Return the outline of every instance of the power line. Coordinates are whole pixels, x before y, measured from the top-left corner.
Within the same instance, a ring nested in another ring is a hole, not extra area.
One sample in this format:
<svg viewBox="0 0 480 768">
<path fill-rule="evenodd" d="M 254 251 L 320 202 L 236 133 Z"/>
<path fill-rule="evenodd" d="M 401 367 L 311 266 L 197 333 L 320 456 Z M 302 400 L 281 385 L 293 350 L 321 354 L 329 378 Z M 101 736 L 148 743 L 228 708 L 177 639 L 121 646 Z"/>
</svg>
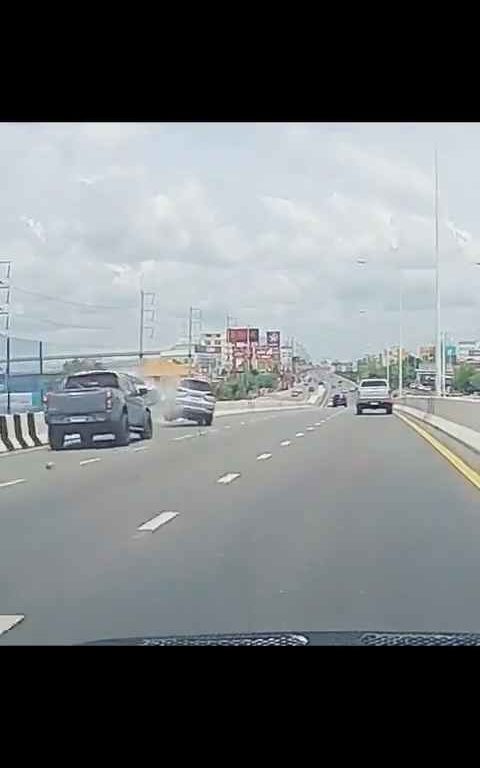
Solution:
<svg viewBox="0 0 480 768">
<path fill-rule="evenodd" d="M 16 285 L 10 287 L 16 291 L 41 298 L 59 303 L 86 308 L 105 310 L 116 310 L 135 309 L 133 304 L 119 306 L 90 304 L 85 302 L 79 302 L 71 300 L 62 299 L 27 289 L 22 288 Z"/>
<path fill-rule="evenodd" d="M 34 322 L 39 323 L 45 323 L 53 325 L 58 327 L 79 329 L 86 330 L 115 330 L 111 327 L 91 326 L 63 323 L 56 321 L 51 320 L 46 318 L 34 317 L 22 314 L 12 313 L 10 314 L 19 319 L 23 319 Z"/>
</svg>

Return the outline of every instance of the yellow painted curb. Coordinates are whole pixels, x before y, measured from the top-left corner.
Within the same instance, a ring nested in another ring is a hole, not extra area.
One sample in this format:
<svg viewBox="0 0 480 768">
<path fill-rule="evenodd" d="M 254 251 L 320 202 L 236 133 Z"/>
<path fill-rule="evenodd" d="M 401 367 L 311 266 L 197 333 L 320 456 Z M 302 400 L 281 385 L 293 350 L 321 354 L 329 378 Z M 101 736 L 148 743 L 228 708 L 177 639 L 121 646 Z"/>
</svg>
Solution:
<svg viewBox="0 0 480 768">
<path fill-rule="evenodd" d="M 396 412 L 396 416 L 410 426 L 428 442 L 442 455 L 465 477 L 477 488 L 480 490 L 480 475 L 450 450 L 434 437 L 425 430 L 417 425 L 411 420 L 398 412 Z"/>
</svg>

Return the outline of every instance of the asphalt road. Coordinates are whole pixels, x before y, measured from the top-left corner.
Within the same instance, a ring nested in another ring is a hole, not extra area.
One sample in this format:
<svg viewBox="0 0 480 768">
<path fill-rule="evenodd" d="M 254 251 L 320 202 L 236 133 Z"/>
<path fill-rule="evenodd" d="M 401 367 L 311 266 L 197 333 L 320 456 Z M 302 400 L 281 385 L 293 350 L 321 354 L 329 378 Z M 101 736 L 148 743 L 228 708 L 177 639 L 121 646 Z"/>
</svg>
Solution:
<svg viewBox="0 0 480 768">
<path fill-rule="evenodd" d="M 478 491 L 408 426 L 395 417 L 375 414 L 356 417 L 352 409 L 310 408 L 305 410 L 219 417 L 211 428 L 157 424 L 153 441 L 132 443 L 128 448 L 71 449 L 57 454 L 43 449 L 0 458 L 0 615 L 23 614 L 25 620 L 0 636 L 0 644 L 77 643 L 95 639 L 162 634 L 276 630 L 353 629 L 479 631 L 478 586 L 480 582 L 480 512 Z M 163 512 L 179 513 L 152 532 L 138 527 Z M 218 483 L 219 478 L 239 473 L 231 483 Z"/>
</svg>

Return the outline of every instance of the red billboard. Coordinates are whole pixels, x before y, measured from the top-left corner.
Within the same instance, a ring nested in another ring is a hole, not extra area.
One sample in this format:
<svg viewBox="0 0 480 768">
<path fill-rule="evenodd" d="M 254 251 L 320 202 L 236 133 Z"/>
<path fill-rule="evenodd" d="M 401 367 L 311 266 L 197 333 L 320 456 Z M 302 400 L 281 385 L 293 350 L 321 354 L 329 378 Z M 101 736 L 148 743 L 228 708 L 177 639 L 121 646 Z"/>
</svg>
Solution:
<svg viewBox="0 0 480 768">
<path fill-rule="evenodd" d="M 251 343 L 258 343 L 259 339 L 259 328 L 248 328 L 227 328 L 227 341 L 232 344 L 248 344 L 248 340 Z"/>
<path fill-rule="evenodd" d="M 248 335 L 248 328 L 228 328 L 227 333 L 227 341 L 232 344 L 243 343 L 247 343 Z"/>
</svg>

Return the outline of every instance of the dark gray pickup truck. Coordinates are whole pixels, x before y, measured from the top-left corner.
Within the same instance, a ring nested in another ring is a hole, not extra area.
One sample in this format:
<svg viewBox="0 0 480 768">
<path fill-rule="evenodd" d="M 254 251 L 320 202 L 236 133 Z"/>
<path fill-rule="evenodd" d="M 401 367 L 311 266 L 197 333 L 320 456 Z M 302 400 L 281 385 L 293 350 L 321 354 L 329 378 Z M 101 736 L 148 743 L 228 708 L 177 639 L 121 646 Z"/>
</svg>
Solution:
<svg viewBox="0 0 480 768">
<path fill-rule="evenodd" d="M 128 374 L 101 370 L 79 372 L 66 377 L 60 390 L 48 393 L 44 399 L 45 419 L 48 426 L 49 443 L 53 450 L 59 450 L 63 447 L 64 437 L 68 434 L 79 434 L 83 445 L 91 447 L 94 435 L 113 434 L 118 445 L 128 445 L 130 431 L 140 432 L 145 439 L 151 439 L 153 431 L 151 411 L 145 400 L 148 393 L 147 387 L 139 384 L 138 379 Z"/>
</svg>

